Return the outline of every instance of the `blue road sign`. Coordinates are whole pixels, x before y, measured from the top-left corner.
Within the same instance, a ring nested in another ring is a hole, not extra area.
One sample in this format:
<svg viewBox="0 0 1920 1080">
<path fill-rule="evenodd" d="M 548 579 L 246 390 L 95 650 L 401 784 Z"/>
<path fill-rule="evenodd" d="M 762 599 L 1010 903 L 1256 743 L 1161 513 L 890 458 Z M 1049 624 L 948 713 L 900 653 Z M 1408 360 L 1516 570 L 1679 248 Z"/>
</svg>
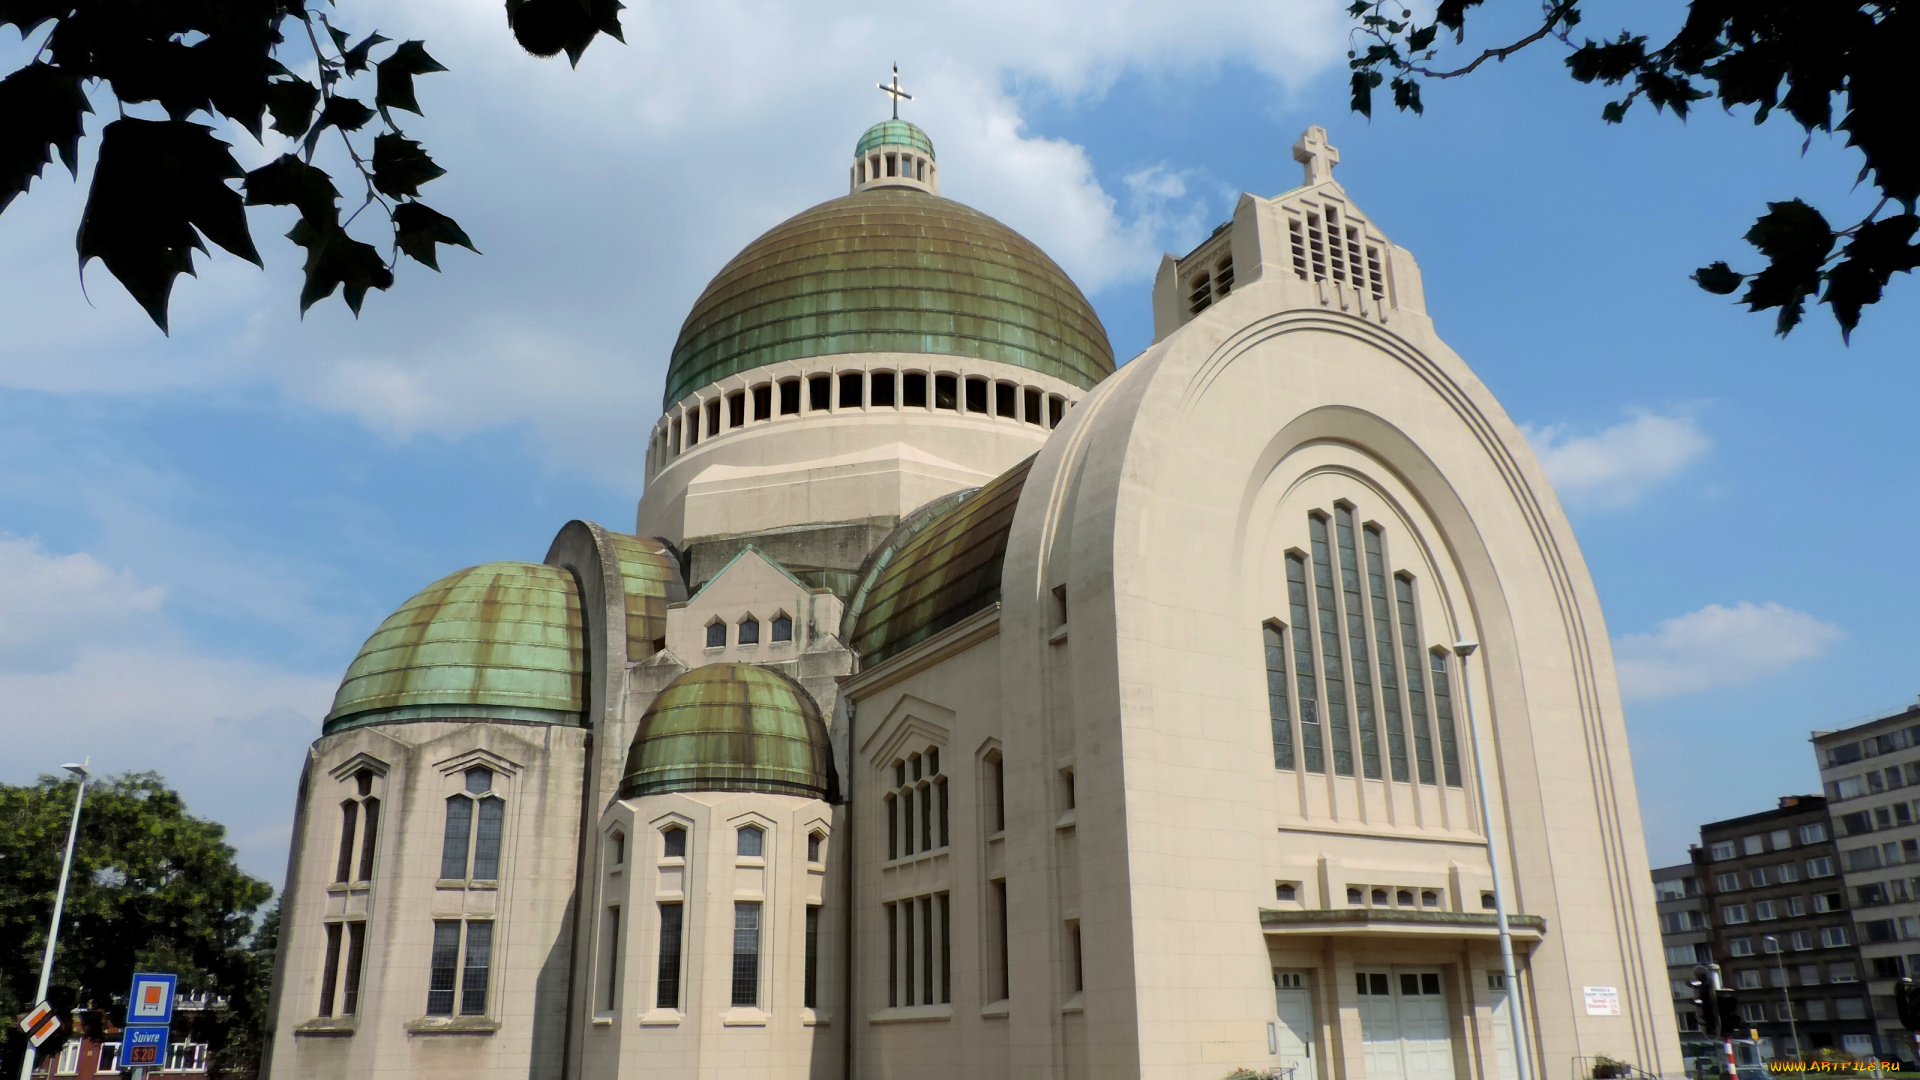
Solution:
<svg viewBox="0 0 1920 1080">
<path fill-rule="evenodd" d="M 149 1068 L 157 1071 L 165 1066 L 167 1060 L 169 1039 L 169 1028 L 164 1025 L 129 1025 L 122 1031 L 122 1047 L 119 1065 L 122 1070 L 136 1067 Z"/>
<path fill-rule="evenodd" d="M 155 1025 L 163 1027 L 170 1025 L 174 1004 L 177 976 L 163 973 L 135 973 L 127 1003 L 126 1023 L 130 1027 L 136 1025 Z"/>
</svg>

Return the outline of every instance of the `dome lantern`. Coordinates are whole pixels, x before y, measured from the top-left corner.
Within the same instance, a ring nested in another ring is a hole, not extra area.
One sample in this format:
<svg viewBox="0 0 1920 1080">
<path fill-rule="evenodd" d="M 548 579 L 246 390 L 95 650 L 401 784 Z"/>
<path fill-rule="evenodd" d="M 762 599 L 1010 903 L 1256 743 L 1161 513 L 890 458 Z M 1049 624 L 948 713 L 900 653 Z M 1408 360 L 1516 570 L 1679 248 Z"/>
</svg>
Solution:
<svg viewBox="0 0 1920 1080">
<path fill-rule="evenodd" d="M 937 159 L 930 138 L 917 126 L 899 119 L 898 108 L 900 100 L 911 100 L 912 96 L 900 87 L 896 63 L 891 83 L 878 84 L 880 90 L 889 95 L 893 103 L 893 117 L 869 128 L 857 143 L 850 175 L 850 195 L 880 187 L 908 187 L 939 194 Z"/>
</svg>

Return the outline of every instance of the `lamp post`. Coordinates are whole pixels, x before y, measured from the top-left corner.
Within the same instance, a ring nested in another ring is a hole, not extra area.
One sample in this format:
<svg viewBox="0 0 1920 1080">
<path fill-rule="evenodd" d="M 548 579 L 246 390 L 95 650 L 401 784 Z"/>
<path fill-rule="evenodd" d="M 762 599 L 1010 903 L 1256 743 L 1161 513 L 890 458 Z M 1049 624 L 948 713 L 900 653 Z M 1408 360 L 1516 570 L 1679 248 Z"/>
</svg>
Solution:
<svg viewBox="0 0 1920 1080">
<path fill-rule="evenodd" d="M 1783 1001 L 1786 1006 L 1787 1017 L 1794 1046 L 1796 1060 L 1803 1056 L 1797 1033 L 1797 1024 L 1793 1015 L 1790 992 L 1784 969 L 1784 952 L 1776 935 L 1763 935 L 1763 943 L 1770 945 L 1776 957 L 1776 968 L 1783 995 Z"/>
<path fill-rule="evenodd" d="M 46 998 L 49 988 L 65 895 L 77 837 L 77 832 L 85 788 L 90 777 L 90 758 L 79 764 L 68 763 L 62 767 L 74 774 L 79 781 L 46 944 L 37 989 L 29 1006 L 36 1006 Z M 20 1080 L 32 1080 L 35 1063 L 35 1052 L 28 1046 L 21 1068 Z"/>
<path fill-rule="evenodd" d="M 1510 929 L 1506 885 L 1501 870 L 1492 822 L 1492 814 L 1486 774 L 1474 716 L 1466 661 L 1478 648 L 1477 642 L 1460 640 L 1451 649 L 1459 661 L 1460 684 L 1481 818 L 1486 832 L 1490 872 L 1492 880 L 1500 951 L 1509 998 L 1508 1002 L 1518 1080 L 1532 1080 L 1533 1075 Z"/>
</svg>

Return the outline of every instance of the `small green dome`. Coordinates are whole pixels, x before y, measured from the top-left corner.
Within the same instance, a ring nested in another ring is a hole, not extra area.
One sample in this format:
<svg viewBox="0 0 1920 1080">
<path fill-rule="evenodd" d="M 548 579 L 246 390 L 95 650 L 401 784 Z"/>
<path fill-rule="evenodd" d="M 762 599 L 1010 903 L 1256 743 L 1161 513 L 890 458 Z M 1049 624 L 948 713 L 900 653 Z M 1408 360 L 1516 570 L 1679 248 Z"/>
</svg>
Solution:
<svg viewBox="0 0 1920 1080">
<path fill-rule="evenodd" d="M 924 152 L 929 159 L 937 160 L 931 140 L 923 130 L 908 122 L 897 119 L 890 119 L 874 125 L 865 132 L 857 144 L 854 157 L 858 158 L 881 146 L 905 146 Z"/>
<path fill-rule="evenodd" d="M 874 187 L 818 205 L 782 223 L 752 242 L 714 277 L 690 310 L 671 355 L 662 407 L 671 408 L 695 390 L 731 375 L 786 361 L 845 353 L 888 352 L 960 356 L 1004 363 L 1043 373 L 1085 389 L 1114 372 L 1113 349 L 1096 312 L 1072 279 L 1039 248 L 1003 223 L 957 202 L 912 187 Z"/>
<path fill-rule="evenodd" d="M 659 693 L 638 724 L 620 790 L 621 798 L 685 791 L 751 791 L 819 798 L 828 796 L 831 755 L 826 725 L 812 696 L 791 677 L 765 667 L 727 663 L 696 668 L 679 676 Z"/>
<path fill-rule="evenodd" d="M 381 720 L 446 718 L 527 720 L 578 725 L 583 711 L 584 634 L 578 586 L 570 573 L 558 567 L 520 562 L 494 562 L 462 570 L 436 581 L 407 601 L 372 634 L 350 666 L 324 724 L 326 733 Z"/>
</svg>

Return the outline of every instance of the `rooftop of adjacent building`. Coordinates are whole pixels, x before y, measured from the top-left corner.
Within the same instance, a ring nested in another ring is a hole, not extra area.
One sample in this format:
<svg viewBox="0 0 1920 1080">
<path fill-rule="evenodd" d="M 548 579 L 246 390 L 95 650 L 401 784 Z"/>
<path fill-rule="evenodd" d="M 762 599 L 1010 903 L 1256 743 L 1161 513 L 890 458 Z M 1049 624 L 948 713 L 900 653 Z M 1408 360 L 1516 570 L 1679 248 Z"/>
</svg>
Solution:
<svg viewBox="0 0 1920 1080">
<path fill-rule="evenodd" d="M 1823 795 L 1782 795 L 1774 809 L 1704 824 L 1699 828 L 1703 839 L 1718 838 L 1718 834 L 1735 832 L 1768 823 L 1782 823 L 1803 817 L 1811 817 L 1824 820 L 1827 812 L 1827 800 Z"/>
<path fill-rule="evenodd" d="M 1822 750 L 1839 742 L 1879 733 L 1889 727 L 1900 728 L 1920 723 L 1920 698 L 1901 706 L 1879 709 L 1847 721 L 1832 729 L 1817 729 L 1811 732 L 1811 740 Z"/>
</svg>

